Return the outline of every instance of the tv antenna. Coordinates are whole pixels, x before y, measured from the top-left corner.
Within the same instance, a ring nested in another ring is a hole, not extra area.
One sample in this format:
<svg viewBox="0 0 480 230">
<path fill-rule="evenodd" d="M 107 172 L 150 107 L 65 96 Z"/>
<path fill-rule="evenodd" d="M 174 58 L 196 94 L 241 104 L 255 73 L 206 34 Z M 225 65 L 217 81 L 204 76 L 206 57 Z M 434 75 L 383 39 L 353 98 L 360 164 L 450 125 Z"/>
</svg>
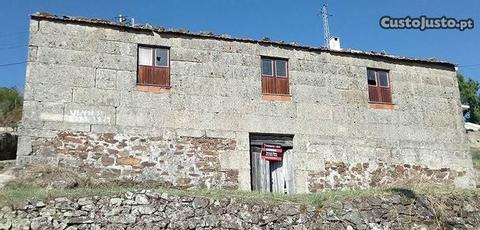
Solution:
<svg viewBox="0 0 480 230">
<path fill-rule="evenodd" d="M 323 22 L 324 40 L 324 46 L 327 48 L 329 48 L 329 41 L 331 37 L 329 29 L 329 16 L 333 16 L 328 13 L 327 4 L 325 4 L 327 3 L 323 4 L 321 12 Z"/>
<path fill-rule="evenodd" d="M 119 14 L 115 19 L 118 23 L 123 24 L 132 25 L 130 26 L 135 26 L 134 18 L 132 17 L 131 19 L 131 17 Z"/>
</svg>

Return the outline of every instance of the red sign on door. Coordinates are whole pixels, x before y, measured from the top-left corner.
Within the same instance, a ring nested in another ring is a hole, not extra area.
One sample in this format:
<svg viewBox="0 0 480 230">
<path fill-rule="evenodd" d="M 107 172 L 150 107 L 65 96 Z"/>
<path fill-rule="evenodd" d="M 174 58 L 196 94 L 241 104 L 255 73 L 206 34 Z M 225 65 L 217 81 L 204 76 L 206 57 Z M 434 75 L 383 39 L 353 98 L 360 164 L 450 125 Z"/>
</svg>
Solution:
<svg viewBox="0 0 480 230">
<path fill-rule="evenodd" d="M 262 146 L 261 153 L 261 157 L 263 160 L 276 161 L 282 161 L 283 157 L 283 151 L 282 146 L 278 145 L 264 144 Z"/>
</svg>

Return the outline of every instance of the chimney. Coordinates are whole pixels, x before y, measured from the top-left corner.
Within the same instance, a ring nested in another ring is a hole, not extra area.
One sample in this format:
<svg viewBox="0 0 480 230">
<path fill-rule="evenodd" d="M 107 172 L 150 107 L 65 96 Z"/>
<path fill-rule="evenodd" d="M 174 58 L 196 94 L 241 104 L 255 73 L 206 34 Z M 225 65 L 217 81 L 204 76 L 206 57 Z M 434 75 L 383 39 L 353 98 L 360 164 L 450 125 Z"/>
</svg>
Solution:
<svg viewBox="0 0 480 230">
<path fill-rule="evenodd" d="M 340 39 L 337 37 L 331 37 L 329 41 L 329 47 L 328 47 L 329 49 L 338 51 L 342 50 L 340 44 Z"/>
</svg>

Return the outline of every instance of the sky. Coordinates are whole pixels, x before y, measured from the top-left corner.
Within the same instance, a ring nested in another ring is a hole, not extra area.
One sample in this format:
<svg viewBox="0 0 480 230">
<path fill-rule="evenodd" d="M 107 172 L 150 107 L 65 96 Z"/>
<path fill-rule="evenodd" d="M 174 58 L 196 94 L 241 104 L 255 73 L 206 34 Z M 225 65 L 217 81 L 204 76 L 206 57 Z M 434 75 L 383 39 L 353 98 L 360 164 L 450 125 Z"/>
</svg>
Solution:
<svg viewBox="0 0 480 230">
<path fill-rule="evenodd" d="M 293 42 L 311 46 L 323 46 L 322 17 L 318 14 L 322 6 L 326 1 L 330 14 L 330 31 L 332 35 L 340 37 L 342 48 L 350 48 L 368 51 L 383 51 L 389 54 L 420 58 L 434 58 L 451 62 L 459 65 L 459 71 L 465 76 L 480 81 L 480 0 L 388 0 L 371 0 L 367 1 L 341 0 L 253 0 L 164 0 L 157 1 L 145 0 L 2 0 L 0 10 L 0 20 L 2 24 L 0 32 L 0 87 L 11 87 L 24 88 L 26 62 L 27 55 L 29 15 L 40 10 L 55 14 L 113 19 L 120 14 L 135 18 L 136 23 L 146 23 L 171 28 L 183 28 L 194 32 L 209 31 L 218 34 L 228 34 L 235 37 L 260 39 L 267 37 L 273 40 Z M 379 20 L 382 16 L 401 17 L 417 17 L 423 15 L 434 17 L 446 16 L 461 19 L 473 18 L 477 28 L 463 31 L 445 29 L 424 31 L 412 30 L 384 30 L 379 25 Z"/>
</svg>

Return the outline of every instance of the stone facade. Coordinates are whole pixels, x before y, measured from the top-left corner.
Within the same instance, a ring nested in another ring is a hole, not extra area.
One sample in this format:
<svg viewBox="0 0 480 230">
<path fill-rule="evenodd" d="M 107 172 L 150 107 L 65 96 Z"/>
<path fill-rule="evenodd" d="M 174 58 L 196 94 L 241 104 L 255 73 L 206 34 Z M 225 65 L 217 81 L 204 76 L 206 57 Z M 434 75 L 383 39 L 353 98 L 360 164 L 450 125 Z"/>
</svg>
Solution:
<svg viewBox="0 0 480 230">
<path fill-rule="evenodd" d="M 418 195 L 405 191 L 383 197 L 361 197 L 343 201 L 338 205 L 328 205 L 321 208 L 310 205 L 287 203 L 279 203 L 275 204 L 262 201 L 250 202 L 235 198 L 212 198 L 184 195 L 180 196 L 150 191 L 137 191 L 109 197 L 84 197 L 76 199 L 58 198 L 48 201 L 37 200 L 13 207 L 7 206 L 0 209 L 0 229 L 164 229 L 473 229 L 477 229 L 480 224 L 480 198 L 477 193 L 462 197 L 451 195 L 440 198 Z"/>
<path fill-rule="evenodd" d="M 174 139 L 166 139 L 162 137 L 125 135 L 119 134 L 98 134 L 61 132 L 54 139 L 44 138 L 38 138 L 32 142 L 32 151 L 43 158 L 54 162 L 63 167 L 75 167 L 91 173 L 96 173 L 99 177 L 131 179 L 138 181 L 158 181 L 168 187 L 172 186 L 188 188 L 190 187 L 236 189 L 238 185 L 238 170 L 231 169 L 223 170 L 220 166 L 220 154 L 230 154 L 230 151 L 235 149 L 236 144 L 234 139 L 190 137 L 181 137 Z"/>
<path fill-rule="evenodd" d="M 286 44 L 196 34 L 137 26 L 133 27 L 107 22 L 36 14 L 31 18 L 29 58 L 25 91 L 24 114 L 19 140 L 18 163 L 52 162 L 57 164 L 88 165 L 99 171 L 107 171 L 140 178 L 139 171 L 147 178 L 153 175 L 159 180 L 186 186 L 222 186 L 250 190 L 250 158 L 249 133 L 292 134 L 293 139 L 295 190 L 299 192 L 309 192 L 327 188 L 362 187 L 391 184 L 399 177 L 406 181 L 418 178 L 435 178 L 434 182 L 453 184 L 464 187 L 474 187 L 472 163 L 468 150 L 460 107 L 459 93 L 454 66 L 448 63 L 398 58 L 386 55 L 331 51 Z M 164 46 L 170 48 L 171 89 L 159 93 L 145 92 L 136 87 L 137 67 L 137 50 L 139 44 Z M 273 101 L 262 98 L 260 56 L 288 58 L 291 96 L 289 100 Z M 368 103 L 367 68 L 389 69 L 394 107 L 386 110 Z M 205 150 L 201 146 L 204 141 L 220 148 Z M 117 143 L 109 143 L 104 137 L 112 137 Z M 150 142 L 142 144 L 138 141 L 143 138 Z"/>
</svg>

